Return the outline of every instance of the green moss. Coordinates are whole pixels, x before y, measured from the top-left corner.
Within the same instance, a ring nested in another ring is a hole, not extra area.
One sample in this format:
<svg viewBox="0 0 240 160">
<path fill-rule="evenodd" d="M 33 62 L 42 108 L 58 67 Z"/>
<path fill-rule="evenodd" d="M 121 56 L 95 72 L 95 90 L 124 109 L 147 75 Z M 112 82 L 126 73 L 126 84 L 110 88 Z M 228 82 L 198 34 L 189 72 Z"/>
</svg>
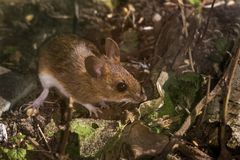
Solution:
<svg viewBox="0 0 240 160">
<path fill-rule="evenodd" d="M 226 39 L 224 38 L 220 38 L 216 40 L 215 45 L 216 53 L 214 54 L 209 55 L 208 57 L 211 61 L 221 64 L 223 62 L 228 60 L 229 58 L 229 54 L 226 52 L 230 50 L 231 46 L 231 43 Z"/>
<path fill-rule="evenodd" d="M 117 122 L 108 120 L 104 120 L 84 119 L 74 119 L 71 123 L 71 132 L 72 132 L 69 145 L 68 148 L 68 154 L 71 155 L 75 156 L 70 158 L 74 159 L 78 159 L 77 157 L 79 156 L 78 154 L 79 152 L 81 157 L 80 159 L 90 159 L 96 155 L 103 147 L 107 143 L 108 139 L 113 137 L 116 133 L 118 127 Z M 75 133 L 75 139 L 73 134 L 73 133 Z"/>
<path fill-rule="evenodd" d="M 46 137 L 50 138 L 54 136 L 54 134 L 58 132 L 58 128 L 55 123 L 53 119 L 51 119 L 50 123 L 47 124 L 44 129 L 44 133 Z"/>
<path fill-rule="evenodd" d="M 215 44 L 215 46 L 217 50 L 220 54 L 226 54 L 226 49 L 227 51 L 230 46 L 230 43 L 226 40 L 228 39 L 222 38 L 221 38 L 217 40 Z"/>
<path fill-rule="evenodd" d="M 175 115 L 176 111 L 175 112 L 175 107 L 172 101 L 171 100 L 171 99 L 168 93 L 166 91 L 164 99 L 164 104 L 162 108 L 160 108 L 158 114 L 159 112 L 159 116 L 168 115 L 172 116 Z"/>
<path fill-rule="evenodd" d="M 197 96 L 199 92 L 202 82 L 202 78 L 199 74 L 193 73 L 185 73 L 183 74 L 178 76 L 172 75 L 169 79 L 164 85 L 163 88 L 165 91 L 169 96 L 169 101 L 171 101 L 175 107 L 178 106 L 182 107 L 186 107 L 189 109 L 190 109 L 193 103 L 197 100 Z"/>
<path fill-rule="evenodd" d="M 79 123 L 79 121 L 74 121 L 74 119 L 71 123 L 71 132 L 77 133 L 78 134 L 80 139 L 84 139 L 91 136 L 94 132 L 94 130 L 91 126 L 87 125 L 89 124 Z"/>
<path fill-rule="evenodd" d="M 3 54 L 12 54 L 16 52 L 17 50 L 18 49 L 14 46 L 7 46 L 5 49 L 4 47 Z"/>
<path fill-rule="evenodd" d="M 101 3 L 105 5 L 106 6 L 111 10 L 115 9 L 118 5 L 119 4 L 118 0 L 94 0 L 98 3 Z"/>
<path fill-rule="evenodd" d="M 189 3 L 193 6 L 197 8 L 200 6 L 201 2 L 200 0 L 189 0 Z"/>
<path fill-rule="evenodd" d="M 24 139 L 26 136 L 19 132 L 18 134 L 10 138 L 10 141 L 14 144 L 20 145 L 20 144 Z"/>
<path fill-rule="evenodd" d="M 108 154 L 110 152 L 115 152 L 116 154 L 115 156 L 117 157 L 120 152 L 121 146 L 122 145 L 121 138 L 122 133 L 123 129 L 124 128 L 119 128 L 119 129 L 113 137 L 108 140 L 108 141 L 103 148 L 98 151 L 95 156 L 97 159 L 97 157 L 99 158 L 105 154 Z"/>
<path fill-rule="evenodd" d="M 28 143 L 26 143 L 26 150 L 34 150 L 34 146 L 32 144 Z"/>
</svg>

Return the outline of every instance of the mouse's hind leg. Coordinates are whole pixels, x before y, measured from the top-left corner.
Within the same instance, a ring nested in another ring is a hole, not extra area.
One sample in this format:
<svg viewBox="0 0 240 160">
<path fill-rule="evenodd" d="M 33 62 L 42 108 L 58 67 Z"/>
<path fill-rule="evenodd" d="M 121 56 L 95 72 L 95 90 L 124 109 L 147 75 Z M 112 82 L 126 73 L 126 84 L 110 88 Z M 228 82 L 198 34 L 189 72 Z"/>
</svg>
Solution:
<svg viewBox="0 0 240 160">
<path fill-rule="evenodd" d="M 49 93 L 49 88 L 51 87 L 51 83 L 50 85 L 48 78 L 45 77 L 48 77 L 44 74 L 39 74 L 39 78 L 43 88 L 43 90 L 39 96 L 33 101 L 32 106 L 35 109 L 39 109 L 40 106 L 42 106 Z"/>
<path fill-rule="evenodd" d="M 27 111 L 27 115 L 30 116 L 35 116 L 39 111 L 39 107 L 41 106 L 48 95 L 49 92 L 49 88 L 44 88 L 40 95 L 32 102 L 31 101 L 29 105 L 26 109 Z"/>
<path fill-rule="evenodd" d="M 33 108 L 38 109 L 39 109 L 40 105 L 41 107 L 44 101 L 47 97 L 49 92 L 49 89 L 48 88 L 44 88 L 40 95 L 39 94 L 38 98 L 33 101 L 32 106 Z"/>
</svg>

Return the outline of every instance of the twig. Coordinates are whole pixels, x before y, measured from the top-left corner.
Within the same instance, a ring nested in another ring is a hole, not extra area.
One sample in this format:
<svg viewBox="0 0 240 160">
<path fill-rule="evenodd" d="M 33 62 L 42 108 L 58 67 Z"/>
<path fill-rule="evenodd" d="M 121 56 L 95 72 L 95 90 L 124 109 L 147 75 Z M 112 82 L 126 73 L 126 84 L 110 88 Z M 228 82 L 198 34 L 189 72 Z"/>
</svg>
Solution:
<svg viewBox="0 0 240 160">
<path fill-rule="evenodd" d="M 186 19 L 184 11 L 184 5 L 182 0 L 178 0 L 178 4 L 181 11 L 181 14 L 183 26 L 183 31 L 185 35 L 186 39 L 188 36 L 188 31 Z"/>
<path fill-rule="evenodd" d="M 181 11 L 181 14 L 183 26 L 183 30 L 186 38 L 187 38 L 189 34 L 188 35 L 188 30 L 186 18 L 184 10 L 184 4 L 182 0 L 178 0 L 179 7 Z M 188 48 L 188 54 L 191 68 L 194 73 L 195 71 L 193 62 L 191 49 L 189 45 Z"/>
<path fill-rule="evenodd" d="M 133 28 L 136 28 L 137 27 L 135 21 L 136 21 L 136 17 L 133 11 L 132 16 L 132 22 Z"/>
<path fill-rule="evenodd" d="M 76 34 L 77 28 L 77 23 L 78 25 L 80 15 L 79 14 L 79 5 L 77 1 L 78 0 L 74 0 L 74 4 L 73 2 L 74 6 L 74 14 L 73 19 L 72 30 L 74 34 Z"/>
<path fill-rule="evenodd" d="M 213 0 L 212 5 L 211 3 L 211 8 L 208 14 L 207 22 L 204 29 L 202 33 L 198 38 L 197 43 L 202 41 L 207 31 L 209 24 L 210 20 L 210 16 L 211 17 L 215 2 L 217 1 L 215 0 Z"/>
<path fill-rule="evenodd" d="M 207 111 L 207 105 L 209 100 L 209 96 L 211 87 L 211 77 L 209 74 L 207 77 L 208 81 L 207 79 L 208 83 L 207 82 L 208 85 L 207 86 L 206 101 L 206 105 L 205 103 L 206 107 L 205 106 L 203 112 L 202 117 L 200 123 L 201 126 L 203 122 Z"/>
<path fill-rule="evenodd" d="M 187 159 L 190 158 L 188 159 L 201 160 L 212 160 L 214 159 L 199 149 L 186 144 L 186 142 L 181 142 L 177 148 L 178 151 L 180 152 L 184 155 L 185 155 Z"/>
<path fill-rule="evenodd" d="M 60 15 L 49 13 L 48 12 L 48 16 L 55 19 L 65 19 L 63 20 L 67 19 L 71 19 L 74 17 L 67 15 L 62 15 L 58 14 Z"/>
<path fill-rule="evenodd" d="M 63 137 L 59 152 L 59 158 L 60 160 L 64 159 L 65 155 L 66 145 L 67 147 L 68 141 L 70 130 L 70 123 L 72 119 L 73 103 L 74 102 L 71 96 L 69 99 L 69 105 L 67 111 L 67 115 L 66 126 Z"/>
<path fill-rule="evenodd" d="M 191 47 L 193 40 L 194 42 L 194 33 L 193 36 L 189 36 L 189 38 L 188 38 L 186 43 L 185 44 L 178 52 L 174 57 L 171 68 L 173 69 L 173 67 L 177 59 L 180 54 L 180 53 L 184 53 L 185 54 L 188 50 L 189 52 L 190 45 Z M 193 63 L 192 61 L 191 63 Z"/>
<path fill-rule="evenodd" d="M 41 149 L 41 153 L 48 158 L 52 160 L 55 160 L 55 158 L 52 154 L 52 152 L 48 151 L 47 151 L 41 147 L 38 143 L 39 142 L 37 142 L 33 139 L 31 137 L 27 137 L 27 138 L 34 146 L 34 147 L 39 149 L 40 151 Z"/>
<path fill-rule="evenodd" d="M 121 27 L 124 28 L 126 24 L 126 22 L 131 13 L 131 11 L 128 11 L 126 15 L 125 17 L 124 15 L 123 21 Z"/>
<path fill-rule="evenodd" d="M 222 113 L 222 123 L 220 129 L 220 139 L 221 151 L 220 156 L 223 155 L 225 155 L 227 151 L 225 144 L 225 135 L 227 122 L 228 114 L 228 105 L 231 92 L 231 89 L 232 83 L 235 73 L 238 63 L 240 56 L 240 46 L 239 41 L 240 43 L 240 39 L 239 37 L 237 44 L 238 42 L 238 46 L 236 54 L 232 58 L 231 63 L 228 65 L 230 66 L 229 73 L 229 77 L 228 75 L 225 85 L 226 83 L 226 90 L 224 98 L 224 103 Z"/>
<path fill-rule="evenodd" d="M 37 126 L 37 127 L 40 133 L 43 138 L 46 145 L 49 151 L 52 152 L 50 145 L 49 147 L 48 141 L 47 141 L 45 136 L 43 132 L 42 131 L 42 130 L 39 125 L 38 123 Z"/>
<path fill-rule="evenodd" d="M 152 59 L 156 59 L 157 57 L 158 55 L 159 57 L 159 47 L 158 47 L 160 43 L 160 42 L 162 39 L 162 35 L 165 34 L 164 29 L 168 21 L 167 20 L 165 21 L 159 21 L 164 24 L 160 25 L 163 26 L 158 32 L 158 36 L 154 46 L 154 53 Z M 168 15 L 168 20 L 173 20 L 171 19 L 178 15 L 178 11 L 177 13 L 174 13 L 169 16 Z M 160 56 L 162 56 L 161 54 Z"/>
<path fill-rule="evenodd" d="M 188 54 L 191 68 L 193 72 L 195 72 L 194 65 L 192 57 L 192 51 L 190 47 L 188 49 Z"/>
<path fill-rule="evenodd" d="M 214 4 L 214 8 L 224 5 L 228 4 L 225 2 L 227 1 L 219 1 Z M 208 9 L 210 9 L 212 6 L 212 4 L 208 4 L 210 5 L 204 5 L 203 8 Z"/>
</svg>

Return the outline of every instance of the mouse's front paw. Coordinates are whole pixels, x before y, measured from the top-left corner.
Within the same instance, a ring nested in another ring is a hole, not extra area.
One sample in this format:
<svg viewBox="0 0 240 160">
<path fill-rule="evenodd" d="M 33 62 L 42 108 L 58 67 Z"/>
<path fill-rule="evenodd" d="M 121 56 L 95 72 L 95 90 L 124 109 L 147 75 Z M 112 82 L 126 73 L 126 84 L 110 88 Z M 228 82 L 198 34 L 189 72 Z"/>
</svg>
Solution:
<svg viewBox="0 0 240 160">
<path fill-rule="evenodd" d="M 98 119 L 98 113 L 102 113 L 101 109 L 100 109 L 96 107 L 93 109 L 89 110 L 90 117 L 92 116 L 92 112 Z"/>
<path fill-rule="evenodd" d="M 83 104 L 83 106 L 87 109 L 88 109 L 90 116 L 91 117 L 93 113 L 96 117 L 98 117 L 98 113 L 102 113 L 101 109 L 98 108 L 90 104 Z"/>
</svg>

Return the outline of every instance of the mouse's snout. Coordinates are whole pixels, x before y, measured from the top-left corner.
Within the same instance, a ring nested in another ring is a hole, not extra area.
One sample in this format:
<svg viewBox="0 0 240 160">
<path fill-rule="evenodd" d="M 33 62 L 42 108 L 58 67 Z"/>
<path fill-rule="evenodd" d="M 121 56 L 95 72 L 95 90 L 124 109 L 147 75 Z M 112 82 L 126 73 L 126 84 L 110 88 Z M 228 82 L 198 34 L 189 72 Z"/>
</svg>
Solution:
<svg viewBox="0 0 240 160">
<path fill-rule="evenodd" d="M 139 103 L 147 100 L 147 97 L 143 88 L 142 87 L 140 93 L 136 93 L 134 98 L 137 103 Z"/>
</svg>

